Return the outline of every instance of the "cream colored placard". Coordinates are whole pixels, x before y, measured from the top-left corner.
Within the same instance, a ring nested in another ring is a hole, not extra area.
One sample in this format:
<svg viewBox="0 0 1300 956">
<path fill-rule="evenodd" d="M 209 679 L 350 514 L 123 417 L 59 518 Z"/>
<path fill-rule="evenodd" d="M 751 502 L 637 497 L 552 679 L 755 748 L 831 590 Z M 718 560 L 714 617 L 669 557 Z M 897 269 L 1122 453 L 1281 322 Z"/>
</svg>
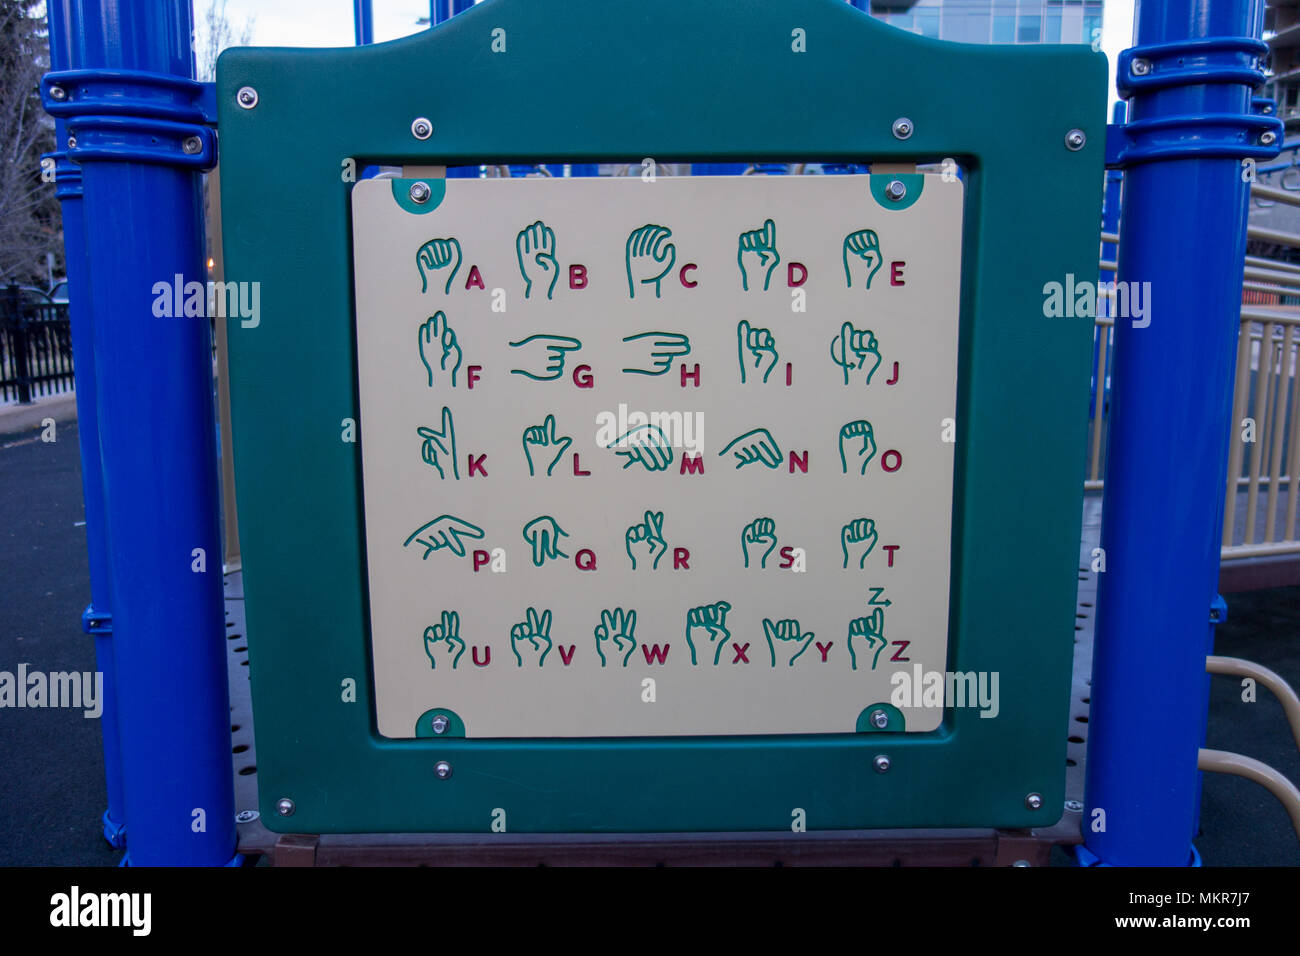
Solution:
<svg viewBox="0 0 1300 956">
<path fill-rule="evenodd" d="M 852 733 L 871 704 L 900 702 L 909 733 L 937 728 L 942 708 L 923 705 L 915 675 L 946 670 L 963 185 L 928 174 L 914 204 L 888 210 L 873 198 L 867 176 L 447 180 L 445 197 L 427 214 L 407 212 L 393 197 L 411 181 L 363 180 L 352 192 L 365 534 L 378 730 L 384 737 L 413 738 L 420 716 L 439 708 L 460 717 L 470 738 Z"/>
</svg>

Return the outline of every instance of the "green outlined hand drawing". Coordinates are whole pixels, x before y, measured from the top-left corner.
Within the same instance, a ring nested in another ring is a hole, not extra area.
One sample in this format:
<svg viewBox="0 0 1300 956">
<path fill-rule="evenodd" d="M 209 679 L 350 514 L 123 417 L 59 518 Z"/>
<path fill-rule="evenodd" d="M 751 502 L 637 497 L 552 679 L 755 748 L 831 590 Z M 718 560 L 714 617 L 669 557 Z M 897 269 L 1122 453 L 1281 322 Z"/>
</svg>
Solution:
<svg viewBox="0 0 1300 956">
<path fill-rule="evenodd" d="M 601 611 L 601 623 L 594 628 L 597 654 L 600 658 L 602 668 L 611 663 L 626 666 L 637 645 L 634 635 L 636 620 L 636 610 L 625 611 L 617 607 L 614 611 L 607 610 Z"/>
<path fill-rule="evenodd" d="M 686 621 L 686 639 L 691 652 L 691 665 L 697 665 L 700 659 L 708 660 L 710 655 L 714 666 L 720 664 L 720 655 L 731 635 L 726 625 L 725 616 L 731 609 L 729 602 L 721 601 L 713 604 L 688 609 Z"/>
<path fill-rule="evenodd" d="M 528 349 L 525 358 L 535 371 L 520 369 L 512 369 L 510 374 L 519 374 L 536 381 L 552 381 L 563 377 L 567 353 L 582 348 L 581 340 L 567 336 L 543 334 L 535 334 L 516 342 L 509 342 L 510 347 Z"/>
<path fill-rule="evenodd" d="M 449 407 L 444 406 L 442 412 L 441 431 L 425 426 L 417 426 L 417 433 L 422 440 L 421 455 L 424 462 L 437 470 L 440 477 L 445 480 L 446 474 L 442 463 L 446 461 L 450 464 L 454 479 L 459 479 L 454 426 L 452 415 Z"/>
<path fill-rule="evenodd" d="M 751 327 L 748 321 L 742 319 L 737 325 L 738 354 L 740 367 L 741 383 L 745 384 L 749 375 L 756 379 L 761 371 L 762 382 L 766 383 L 779 358 L 771 331 L 765 328 Z"/>
<path fill-rule="evenodd" d="M 525 282 L 525 299 L 529 298 L 535 279 L 547 287 L 547 300 L 552 298 L 559 272 L 555 254 L 556 242 L 553 231 L 540 220 L 518 232 L 516 243 L 517 257 L 520 271 Z"/>
<path fill-rule="evenodd" d="M 770 653 L 771 664 L 774 668 L 778 666 L 778 661 L 786 666 L 792 666 L 814 641 L 814 632 L 801 633 L 799 621 L 791 619 L 785 619 L 775 622 L 764 617 L 763 627 Z"/>
<path fill-rule="evenodd" d="M 876 231 L 868 229 L 861 229 L 848 234 L 843 242 L 843 260 L 848 288 L 854 288 L 854 273 L 856 272 L 865 289 L 870 289 L 872 279 L 881 267 L 883 260 Z"/>
<path fill-rule="evenodd" d="M 775 227 L 773 220 L 769 218 L 760 229 L 742 232 L 739 237 L 737 259 L 742 277 L 742 289 L 747 292 L 751 286 L 751 277 L 755 288 L 761 276 L 763 290 L 767 292 L 772 273 L 781 260 L 779 253 L 776 248 Z"/>
<path fill-rule="evenodd" d="M 840 332 L 830 343 L 830 353 L 834 363 L 842 369 L 844 385 L 850 384 L 851 372 L 866 368 L 865 383 L 869 385 L 874 374 L 881 363 L 881 359 L 876 338 L 871 330 L 861 330 L 854 328 L 851 322 L 846 321 L 842 324 Z"/>
<path fill-rule="evenodd" d="M 461 538 L 482 539 L 486 533 L 481 528 L 465 520 L 449 515 L 440 515 L 416 529 L 404 542 L 404 547 L 408 547 L 415 542 L 424 547 L 423 560 L 427 560 L 433 553 L 444 549 L 449 550 L 458 557 L 464 557 L 467 551 Z"/>
<path fill-rule="evenodd" d="M 615 455 L 627 458 L 622 468 L 626 469 L 637 463 L 643 465 L 646 470 L 651 472 L 666 470 L 674 459 L 674 450 L 663 432 L 657 425 L 647 424 L 636 426 L 618 438 L 611 447 L 619 448 Z"/>
<path fill-rule="evenodd" d="M 855 420 L 847 423 L 841 427 L 839 435 L 839 447 L 843 473 L 848 475 L 851 461 L 859 474 L 865 475 L 868 465 L 875 456 L 877 448 L 871 423 L 865 420 Z"/>
<path fill-rule="evenodd" d="M 441 270 L 451 267 L 443 292 L 448 294 L 462 261 L 461 246 L 456 238 L 430 240 L 419 247 L 416 258 L 417 264 L 422 280 L 422 293 L 427 292 L 428 278 L 426 271 Z"/>
<path fill-rule="evenodd" d="M 873 519 L 860 518 L 855 519 L 844 525 L 841 531 L 841 542 L 843 557 L 843 567 L 848 570 L 853 562 L 859 570 L 864 568 L 866 559 L 877 543 L 877 534 Z"/>
<path fill-rule="evenodd" d="M 530 476 L 536 475 L 536 471 L 549 456 L 549 462 L 546 466 L 546 474 L 550 476 L 554 468 L 572 443 L 572 437 L 556 435 L 556 422 L 554 414 L 548 414 L 542 424 L 525 428 L 522 439 L 523 448 L 528 464 Z"/>
<path fill-rule="evenodd" d="M 626 337 L 621 341 L 625 343 L 636 343 L 636 348 L 642 353 L 636 357 L 646 356 L 639 364 L 652 366 L 654 370 L 647 368 L 622 368 L 623 373 L 656 376 L 664 375 L 671 369 L 674 359 L 690 354 L 691 347 L 688 335 L 677 333 L 650 331 Z"/>
<path fill-rule="evenodd" d="M 782 460 L 782 453 L 771 433 L 765 428 L 757 428 L 738 436 L 719 453 L 721 457 L 734 452 L 737 469 L 756 462 L 760 463 L 771 469 L 779 468 Z"/>
<path fill-rule="evenodd" d="M 629 527 L 625 535 L 625 549 L 632 563 L 633 571 L 639 566 L 644 569 L 647 565 L 653 570 L 657 569 L 659 562 L 668 549 L 662 530 L 664 517 L 663 512 L 646 511 L 642 521 Z"/>
<path fill-rule="evenodd" d="M 760 517 L 747 524 L 742 531 L 741 542 L 745 568 L 755 567 L 766 568 L 766 560 L 776 546 L 775 524 L 772 518 Z"/>
<path fill-rule="evenodd" d="M 523 539 L 530 545 L 533 565 L 541 568 L 547 559 L 554 560 L 569 557 L 559 550 L 559 538 L 569 536 L 551 516 L 543 515 L 527 523 L 522 530 Z"/>
<path fill-rule="evenodd" d="M 442 611 L 439 623 L 426 627 L 423 633 L 426 654 L 430 661 L 432 669 L 436 669 L 439 655 L 450 662 L 450 668 L 455 669 L 465 649 L 465 644 L 459 634 L 459 616 L 457 611 Z"/>
<path fill-rule="evenodd" d="M 853 619 L 849 622 L 847 643 L 852 663 L 852 669 L 858 669 L 857 645 L 866 645 L 861 648 L 864 658 L 870 653 L 870 670 L 876 670 L 881 651 L 889 644 L 883 635 L 884 613 L 882 608 L 876 607 L 870 616 Z"/>
<path fill-rule="evenodd" d="M 526 612 L 525 621 L 513 625 L 510 634 L 512 651 L 519 667 L 523 667 L 525 657 L 531 662 L 535 660 L 538 667 L 543 665 L 552 648 L 550 633 L 553 613 L 548 609 L 539 616 L 535 608 L 529 607 Z"/>
<path fill-rule="evenodd" d="M 627 240 L 625 258 L 630 297 L 634 299 L 638 285 L 653 285 L 656 298 L 660 297 L 662 280 L 675 264 L 675 245 L 667 240 L 672 234 L 671 229 L 658 225 L 648 224 L 632 231 Z"/>
<path fill-rule="evenodd" d="M 461 365 L 463 356 L 454 331 L 451 327 L 444 312 L 438 311 L 418 327 L 418 344 L 420 357 L 428 375 L 427 384 L 433 388 L 436 378 L 447 375 L 453 388 L 456 384 L 456 375 Z"/>
</svg>

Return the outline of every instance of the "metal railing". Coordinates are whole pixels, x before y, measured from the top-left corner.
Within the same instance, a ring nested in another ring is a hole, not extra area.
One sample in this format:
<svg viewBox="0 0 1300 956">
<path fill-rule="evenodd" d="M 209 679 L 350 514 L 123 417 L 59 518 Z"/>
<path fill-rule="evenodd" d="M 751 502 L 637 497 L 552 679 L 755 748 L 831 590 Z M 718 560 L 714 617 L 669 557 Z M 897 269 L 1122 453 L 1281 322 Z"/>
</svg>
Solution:
<svg viewBox="0 0 1300 956">
<path fill-rule="evenodd" d="M 29 402 L 38 397 L 69 391 L 74 387 L 71 336 L 67 303 L 28 302 L 19 286 L 0 287 L 0 402 Z"/>
</svg>

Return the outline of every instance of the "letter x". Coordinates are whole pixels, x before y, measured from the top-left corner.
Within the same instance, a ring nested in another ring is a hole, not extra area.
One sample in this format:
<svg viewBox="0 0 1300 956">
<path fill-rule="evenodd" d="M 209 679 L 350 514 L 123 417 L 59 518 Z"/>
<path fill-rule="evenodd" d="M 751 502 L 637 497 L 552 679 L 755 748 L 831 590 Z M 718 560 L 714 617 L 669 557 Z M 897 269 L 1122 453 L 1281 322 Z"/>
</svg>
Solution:
<svg viewBox="0 0 1300 956">
<path fill-rule="evenodd" d="M 750 645 L 748 642 L 742 646 L 733 642 L 732 646 L 735 653 L 732 663 L 742 662 L 749 663 L 746 652 Z"/>
</svg>

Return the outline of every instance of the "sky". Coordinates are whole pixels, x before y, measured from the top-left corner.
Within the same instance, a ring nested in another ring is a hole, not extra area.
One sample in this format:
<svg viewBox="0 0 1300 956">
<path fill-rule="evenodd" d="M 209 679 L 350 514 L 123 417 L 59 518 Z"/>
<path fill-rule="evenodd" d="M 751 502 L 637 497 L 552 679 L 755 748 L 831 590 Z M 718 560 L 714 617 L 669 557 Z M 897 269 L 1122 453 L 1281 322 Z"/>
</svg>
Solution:
<svg viewBox="0 0 1300 956">
<path fill-rule="evenodd" d="M 232 22 L 238 23 L 250 18 L 254 20 L 253 43 L 260 46 L 348 46 L 354 43 L 352 0 L 227 0 L 227 13 Z M 424 29 L 415 21 L 430 14 L 430 3 L 424 0 L 372 0 L 375 41 L 391 40 Z M 1116 100 L 1113 77 L 1113 65 L 1117 54 L 1132 44 L 1133 0 L 1106 0 L 1103 15 L 1102 49 L 1112 63 L 1110 103 Z M 208 0 L 195 0 L 196 19 L 201 19 Z"/>
</svg>

